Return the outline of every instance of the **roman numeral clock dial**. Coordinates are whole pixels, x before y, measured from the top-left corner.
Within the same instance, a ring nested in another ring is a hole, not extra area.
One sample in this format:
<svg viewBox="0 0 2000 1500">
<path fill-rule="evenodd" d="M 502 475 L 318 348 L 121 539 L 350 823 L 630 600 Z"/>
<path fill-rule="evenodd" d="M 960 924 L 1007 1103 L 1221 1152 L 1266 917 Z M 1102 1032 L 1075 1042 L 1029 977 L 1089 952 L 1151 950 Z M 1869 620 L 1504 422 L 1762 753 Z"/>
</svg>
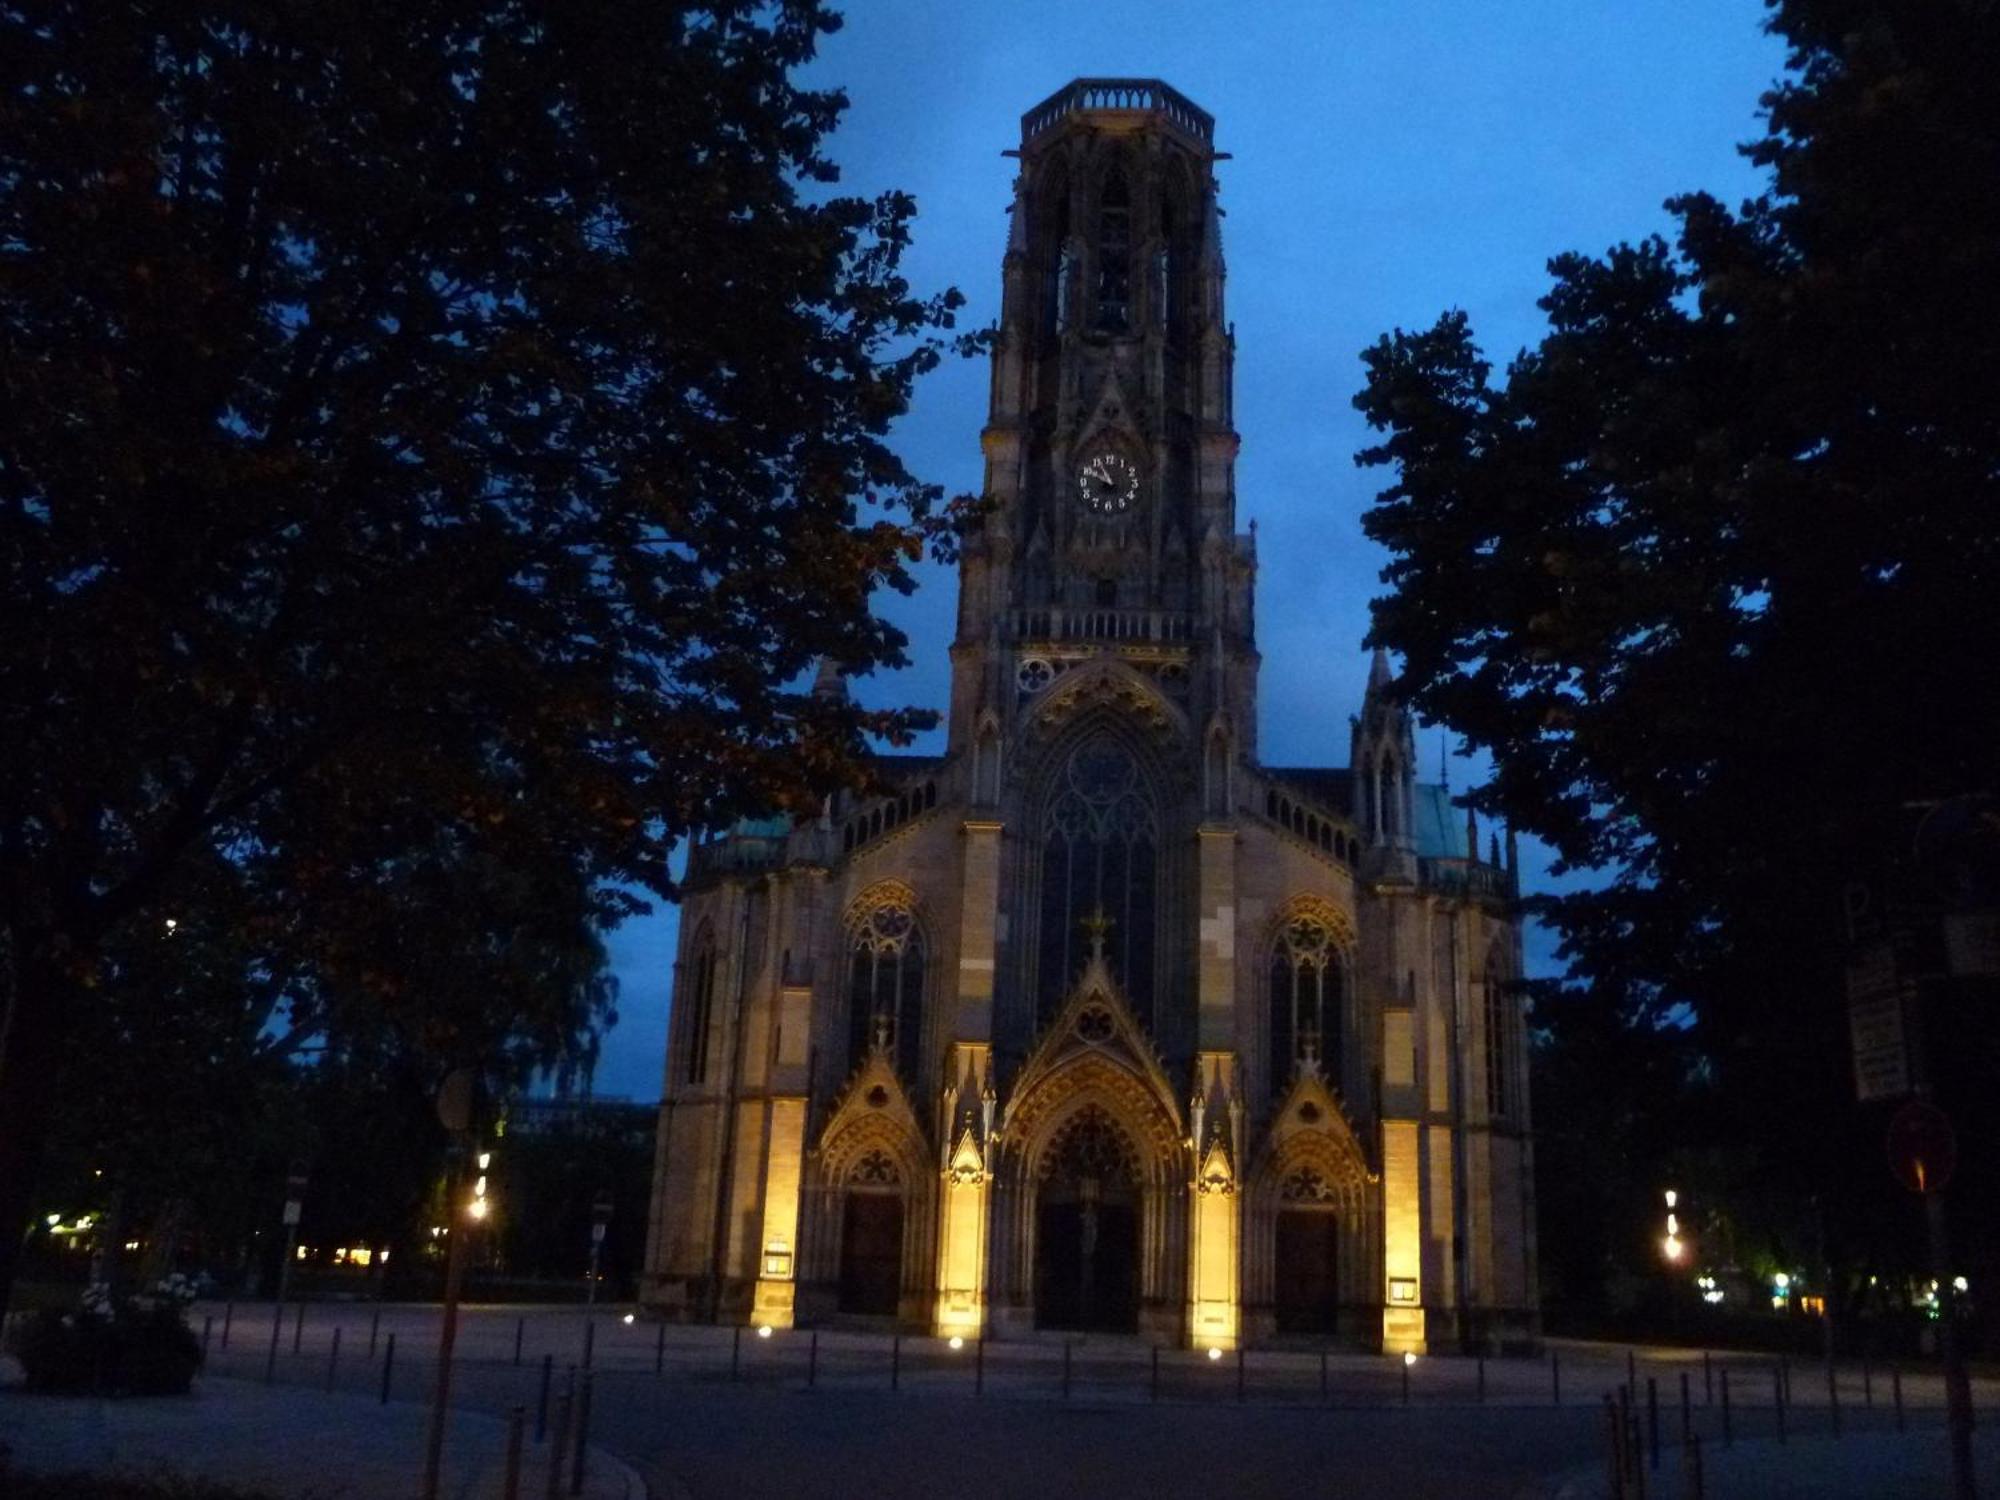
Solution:
<svg viewBox="0 0 2000 1500">
<path fill-rule="evenodd" d="M 1086 460 L 1077 473 L 1081 499 L 1088 510 L 1097 515 L 1120 515 L 1129 511 L 1136 502 L 1138 490 L 1138 473 L 1129 461 L 1116 453 L 1099 453 Z"/>
</svg>

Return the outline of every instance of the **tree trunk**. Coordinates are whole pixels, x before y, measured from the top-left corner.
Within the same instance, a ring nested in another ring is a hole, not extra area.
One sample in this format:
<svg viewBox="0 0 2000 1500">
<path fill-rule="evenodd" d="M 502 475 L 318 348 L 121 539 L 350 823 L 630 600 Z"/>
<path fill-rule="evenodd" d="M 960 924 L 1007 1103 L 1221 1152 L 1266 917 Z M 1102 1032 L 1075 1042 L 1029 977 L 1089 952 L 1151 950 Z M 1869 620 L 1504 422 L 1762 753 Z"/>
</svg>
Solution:
<svg viewBox="0 0 2000 1500">
<path fill-rule="evenodd" d="M 49 934 L 16 934 L 12 983 L 4 1032 L 0 1032 L 0 1313 L 14 1297 L 14 1279 L 34 1209 L 34 1192 L 48 1135 L 48 1120 L 56 1102 L 56 1067 L 70 1019 L 71 987 L 51 960 Z"/>
<path fill-rule="evenodd" d="M 17 938 L 9 1008 L 0 1048 L 0 1312 L 9 1305 L 35 1203 L 34 1193 L 57 1089 L 56 1067 L 76 996 L 56 965 L 49 961 L 50 946 L 45 933 Z"/>
</svg>

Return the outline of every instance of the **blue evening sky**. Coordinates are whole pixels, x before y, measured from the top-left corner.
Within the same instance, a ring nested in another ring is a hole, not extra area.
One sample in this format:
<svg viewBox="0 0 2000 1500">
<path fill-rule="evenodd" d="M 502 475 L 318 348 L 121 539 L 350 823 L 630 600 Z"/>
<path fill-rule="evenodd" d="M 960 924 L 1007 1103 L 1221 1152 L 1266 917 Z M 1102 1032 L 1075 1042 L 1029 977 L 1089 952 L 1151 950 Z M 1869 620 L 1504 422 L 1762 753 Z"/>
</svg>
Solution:
<svg viewBox="0 0 2000 1500">
<path fill-rule="evenodd" d="M 1216 117 L 1223 201 L 1228 310 L 1236 325 L 1239 524 L 1258 523 L 1263 758 L 1267 763 L 1343 765 L 1367 666 L 1359 646 L 1384 555 L 1361 536 L 1359 519 L 1384 477 L 1351 462 L 1367 431 L 1349 403 L 1361 380 L 1358 351 L 1388 329 L 1426 327 L 1446 308 L 1463 307 L 1496 366 L 1539 337 L 1548 258 L 1669 229 L 1663 199 L 1699 187 L 1734 202 L 1759 186 L 1734 147 L 1758 133 L 1757 101 L 1783 64 L 1756 0 L 1389 0 L 1240 4 L 1178 0 L 1026 0 L 980 6 L 935 0 L 855 0 L 809 76 L 847 89 L 853 103 L 830 147 L 849 191 L 910 190 L 921 210 L 906 267 L 917 288 L 956 285 L 968 298 L 965 327 L 986 326 L 998 316 L 999 270 L 1020 114 L 1076 75 L 1162 77 Z M 599 1093 L 658 1097 L 676 919 L 666 908 L 612 934 L 622 1010 L 596 1081 Z M 929 377 L 896 440 L 915 471 L 958 492 L 978 489 L 987 377 L 984 363 L 962 362 Z M 856 685 L 869 701 L 944 705 L 954 579 L 932 566 L 915 597 L 886 596 L 882 608 L 911 635 L 911 668 Z M 1420 732 L 1424 779 L 1436 778 L 1442 734 Z M 1477 781 L 1477 766 L 1453 762 L 1454 788 Z M 1542 851 L 1524 849 L 1531 884 L 1542 877 Z M 1531 963 L 1548 968 L 1547 942 L 1532 941 Z"/>
</svg>

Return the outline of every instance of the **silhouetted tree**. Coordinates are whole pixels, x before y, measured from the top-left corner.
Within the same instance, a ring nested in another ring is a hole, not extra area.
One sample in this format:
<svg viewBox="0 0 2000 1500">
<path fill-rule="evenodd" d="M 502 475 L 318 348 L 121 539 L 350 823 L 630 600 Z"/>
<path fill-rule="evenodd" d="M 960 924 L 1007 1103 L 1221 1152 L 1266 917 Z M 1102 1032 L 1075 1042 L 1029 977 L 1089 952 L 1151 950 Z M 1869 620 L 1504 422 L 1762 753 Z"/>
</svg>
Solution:
<svg viewBox="0 0 2000 1500">
<path fill-rule="evenodd" d="M 925 719 L 791 691 L 818 652 L 859 671 L 901 661 L 902 638 L 868 609 L 945 520 L 936 490 L 916 482 L 883 441 L 917 377 L 945 351 L 956 295 L 916 296 L 897 271 L 915 208 L 908 196 L 836 197 L 822 145 L 845 101 L 792 79 L 835 20 L 819 4 L 594 0 L 362 0 L 355 4 L 28 0 L 0 11 L 0 768 L 0 1299 L 5 1298 L 65 1031 L 95 1005 L 107 945 L 161 928 L 187 865 L 225 858 L 248 885 L 239 909 L 331 924 L 438 850 L 541 879 L 667 890 L 666 855 L 687 831 L 752 809 L 807 808 L 860 770 L 864 735 L 902 736 Z M 330 931 L 304 962 L 343 951 Z M 608 920 L 638 898 L 601 896 Z"/>
<path fill-rule="evenodd" d="M 1768 192 L 1733 211 L 1701 193 L 1671 201 L 1679 236 L 1554 259 L 1548 334 L 1495 380 L 1463 313 L 1374 345 L 1358 406 L 1384 438 L 1358 461 L 1395 471 L 1365 524 L 1391 554 L 1372 639 L 1403 653 L 1410 700 L 1494 758 L 1480 804 L 1549 842 L 1564 867 L 1604 872 L 1602 888 L 1544 902 L 1571 965 L 1640 1027 L 1689 1024 L 1734 1139 L 1757 1157 L 1744 1187 L 1825 1219 L 1836 1261 L 1886 1205 L 1880 1116 L 1856 1109 L 1842 1004 L 1842 887 L 1877 875 L 1910 846 L 1910 805 L 1994 788 L 2000 692 L 2000 121 L 1992 107 L 2000 13 L 1967 0 L 1912 7 L 1853 0 L 1776 0 L 1768 24 L 1789 43 L 1788 76 L 1766 96 L 1767 132 L 1744 150 L 1770 173 Z M 1989 1088 L 1959 1095 L 1968 1164 L 1983 1164 L 1958 1203 L 1990 1218 L 1996 1146 Z M 2000 1064 L 1990 1009 L 1957 1005 L 1933 1052 L 1976 1075 Z"/>
</svg>

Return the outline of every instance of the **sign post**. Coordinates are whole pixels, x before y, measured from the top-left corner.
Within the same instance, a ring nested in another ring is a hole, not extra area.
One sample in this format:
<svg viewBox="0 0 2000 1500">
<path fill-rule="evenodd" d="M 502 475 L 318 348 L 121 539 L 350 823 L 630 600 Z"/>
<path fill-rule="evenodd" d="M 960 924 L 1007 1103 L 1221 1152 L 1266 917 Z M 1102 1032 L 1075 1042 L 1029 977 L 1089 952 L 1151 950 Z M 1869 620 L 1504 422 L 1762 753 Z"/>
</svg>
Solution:
<svg viewBox="0 0 2000 1500">
<path fill-rule="evenodd" d="M 602 1245 L 606 1236 L 613 1209 L 613 1198 L 608 1188 L 599 1191 L 593 1202 L 592 1215 L 589 1284 L 587 1294 L 587 1307 L 593 1307 L 596 1299 Z"/>
<path fill-rule="evenodd" d="M 428 1437 L 422 1500 L 436 1500 L 439 1486 L 443 1443 L 465 1256 L 465 1244 L 473 1217 L 460 1202 L 465 1157 L 472 1121 L 476 1076 L 468 1069 L 458 1069 L 447 1077 L 436 1100 L 438 1118 L 452 1137 L 446 1194 L 447 1260 L 437 1371 Z"/>
<path fill-rule="evenodd" d="M 302 1200 L 308 1184 L 308 1174 L 303 1163 L 295 1161 L 288 1168 L 282 1218 L 285 1234 L 274 1307 L 274 1316 L 265 1377 L 267 1383 L 274 1378 L 276 1358 L 292 1269 L 296 1254 L 298 1230 L 302 1217 Z"/>
</svg>

